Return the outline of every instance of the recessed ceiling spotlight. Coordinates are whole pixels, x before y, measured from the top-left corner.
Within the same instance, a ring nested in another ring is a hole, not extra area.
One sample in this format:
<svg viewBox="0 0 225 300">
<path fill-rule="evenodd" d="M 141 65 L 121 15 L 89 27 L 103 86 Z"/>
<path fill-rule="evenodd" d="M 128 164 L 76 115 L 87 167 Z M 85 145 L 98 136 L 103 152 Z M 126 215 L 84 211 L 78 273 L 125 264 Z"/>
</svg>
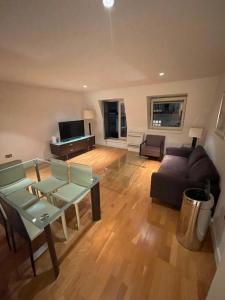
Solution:
<svg viewBox="0 0 225 300">
<path fill-rule="evenodd" d="M 83 88 L 87 88 L 87 85 L 83 85 Z"/>
<path fill-rule="evenodd" d="M 164 72 L 160 72 L 159 75 L 160 76 L 164 76 L 166 74 Z"/>
<path fill-rule="evenodd" d="M 104 7 L 109 9 L 113 7 L 115 2 L 114 0 L 103 0 L 103 3 Z"/>
</svg>

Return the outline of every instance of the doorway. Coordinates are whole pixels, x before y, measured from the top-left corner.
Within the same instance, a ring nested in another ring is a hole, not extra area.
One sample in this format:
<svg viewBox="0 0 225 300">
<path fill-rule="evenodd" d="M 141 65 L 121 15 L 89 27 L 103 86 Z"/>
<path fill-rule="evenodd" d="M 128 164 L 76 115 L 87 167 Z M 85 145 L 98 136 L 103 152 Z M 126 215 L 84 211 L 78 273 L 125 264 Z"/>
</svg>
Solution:
<svg viewBox="0 0 225 300">
<path fill-rule="evenodd" d="M 126 116 L 125 105 L 123 100 L 104 100 L 103 102 L 104 118 L 104 133 L 105 139 L 113 138 L 120 139 L 126 139 L 127 135 L 127 125 Z"/>
</svg>

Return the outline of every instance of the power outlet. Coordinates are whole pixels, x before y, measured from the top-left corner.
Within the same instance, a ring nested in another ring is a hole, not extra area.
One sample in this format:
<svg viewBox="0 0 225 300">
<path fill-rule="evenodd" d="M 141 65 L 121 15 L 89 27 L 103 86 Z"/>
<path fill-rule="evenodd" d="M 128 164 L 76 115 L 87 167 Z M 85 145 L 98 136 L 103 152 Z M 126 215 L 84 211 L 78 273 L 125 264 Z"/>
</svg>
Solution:
<svg viewBox="0 0 225 300">
<path fill-rule="evenodd" d="M 13 155 L 11 154 L 7 154 L 6 153 L 5 158 L 12 158 Z"/>
</svg>

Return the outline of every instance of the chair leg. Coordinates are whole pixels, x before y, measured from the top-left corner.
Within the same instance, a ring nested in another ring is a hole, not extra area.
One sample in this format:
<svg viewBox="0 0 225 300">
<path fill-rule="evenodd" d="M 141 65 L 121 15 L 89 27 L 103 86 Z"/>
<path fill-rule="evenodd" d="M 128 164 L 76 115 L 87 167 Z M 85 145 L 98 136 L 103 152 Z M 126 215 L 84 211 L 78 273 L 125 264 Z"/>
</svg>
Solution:
<svg viewBox="0 0 225 300">
<path fill-rule="evenodd" d="M 15 253 L 17 251 L 16 246 L 14 232 L 12 227 L 10 225 L 10 234 L 11 234 L 13 249 Z"/>
<path fill-rule="evenodd" d="M 28 243 L 28 246 L 29 252 L 31 264 L 34 276 L 36 276 L 36 271 L 34 259 L 33 254 L 32 244 L 30 240 Z"/>
<path fill-rule="evenodd" d="M 76 215 L 77 223 L 77 227 L 79 230 L 80 224 L 80 219 L 79 208 L 77 203 L 74 203 Z"/>
<path fill-rule="evenodd" d="M 63 212 L 61 216 L 62 224 L 64 235 L 66 240 L 68 240 L 68 234 L 66 221 L 65 217 L 65 213 Z"/>
<path fill-rule="evenodd" d="M 39 198 L 38 192 L 36 190 L 33 186 L 31 186 L 31 190 L 32 194 L 38 197 Z"/>
<path fill-rule="evenodd" d="M 53 196 L 51 196 L 53 195 L 49 193 L 48 195 L 47 193 L 47 198 L 50 203 L 55 206 L 55 201 Z"/>
</svg>

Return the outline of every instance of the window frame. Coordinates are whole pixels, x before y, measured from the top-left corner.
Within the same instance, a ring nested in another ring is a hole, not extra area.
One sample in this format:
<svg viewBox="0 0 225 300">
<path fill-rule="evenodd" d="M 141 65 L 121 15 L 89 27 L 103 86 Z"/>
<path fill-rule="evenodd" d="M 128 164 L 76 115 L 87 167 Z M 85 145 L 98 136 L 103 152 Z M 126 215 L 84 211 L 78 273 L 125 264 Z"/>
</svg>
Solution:
<svg viewBox="0 0 225 300">
<path fill-rule="evenodd" d="M 126 137 L 121 136 L 121 131 L 122 127 L 121 126 L 121 121 L 122 111 L 121 107 L 123 103 L 124 107 L 125 113 L 126 116 L 125 104 L 124 100 L 119 100 L 118 103 L 118 135 L 119 137 L 117 138 L 126 140 L 127 139 L 127 135 Z M 127 129 L 127 126 L 126 127 Z"/>
<path fill-rule="evenodd" d="M 148 117 L 147 115 L 148 125 L 148 129 L 157 130 L 182 131 L 184 126 L 185 117 L 187 100 L 187 94 L 181 94 L 177 95 L 173 95 L 155 96 L 148 96 L 147 99 L 147 111 Z M 154 127 L 152 123 L 153 121 L 153 108 L 154 102 L 167 102 L 168 100 L 168 103 L 177 102 L 183 102 L 183 107 L 182 114 L 181 123 L 179 127 L 159 126 L 160 127 L 155 126 Z"/>
<path fill-rule="evenodd" d="M 225 117 L 224 109 L 225 107 L 225 90 L 222 95 L 222 97 L 220 101 L 219 111 L 217 117 L 216 127 L 216 131 L 215 131 L 218 136 L 220 136 L 224 141 L 225 139 L 225 129 L 222 127 L 221 129 L 220 124 L 221 120 L 223 121 Z"/>
</svg>

